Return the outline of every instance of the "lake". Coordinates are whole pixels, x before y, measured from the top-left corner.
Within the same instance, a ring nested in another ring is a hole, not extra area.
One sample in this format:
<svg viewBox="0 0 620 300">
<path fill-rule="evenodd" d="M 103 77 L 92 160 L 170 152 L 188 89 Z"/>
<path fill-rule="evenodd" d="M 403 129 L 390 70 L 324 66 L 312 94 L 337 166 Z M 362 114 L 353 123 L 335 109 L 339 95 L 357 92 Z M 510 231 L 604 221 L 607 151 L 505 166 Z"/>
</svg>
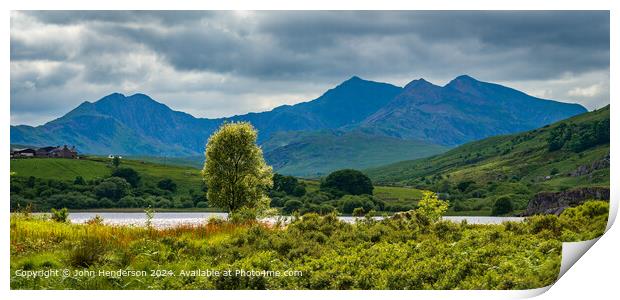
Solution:
<svg viewBox="0 0 620 300">
<path fill-rule="evenodd" d="M 221 218 L 223 219 L 227 217 L 227 213 L 209 212 L 156 212 L 152 221 L 153 227 L 162 228 L 173 227 L 179 225 L 196 225 L 205 223 L 211 218 Z M 146 222 L 146 215 L 141 212 L 72 212 L 68 215 L 72 223 L 82 224 L 98 215 L 104 219 L 104 224 L 115 225 L 144 226 Z M 503 222 L 510 221 L 520 222 L 525 219 L 521 217 L 504 217 L 470 216 L 447 216 L 443 219 L 461 223 L 464 220 L 471 224 L 499 224 Z M 352 223 L 361 217 L 341 216 L 340 219 L 346 222 Z M 276 222 L 275 218 L 264 219 L 268 222 Z M 375 217 L 375 219 L 380 219 L 383 217 Z"/>
</svg>

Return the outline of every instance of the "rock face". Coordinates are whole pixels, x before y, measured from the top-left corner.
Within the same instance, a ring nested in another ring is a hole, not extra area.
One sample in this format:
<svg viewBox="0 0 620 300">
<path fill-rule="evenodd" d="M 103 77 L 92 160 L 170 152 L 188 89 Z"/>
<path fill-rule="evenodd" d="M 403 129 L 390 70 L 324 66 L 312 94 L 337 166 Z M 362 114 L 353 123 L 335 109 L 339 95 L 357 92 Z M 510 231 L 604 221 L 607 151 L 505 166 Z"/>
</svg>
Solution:
<svg viewBox="0 0 620 300">
<path fill-rule="evenodd" d="M 541 192 L 535 195 L 533 199 L 530 201 L 526 210 L 521 216 L 529 216 L 539 214 L 554 214 L 559 215 L 564 209 L 582 204 L 587 200 L 609 200 L 610 196 L 610 192 L 609 188 L 599 187 L 590 187 L 558 192 Z"/>
<path fill-rule="evenodd" d="M 573 177 L 588 175 L 597 170 L 610 167 L 610 157 L 611 156 L 607 155 L 602 158 L 596 161 L 595 161 L 590 165 L 583 165 L 579 166 L 576 170 L 568 174 Z"/>
</svg>

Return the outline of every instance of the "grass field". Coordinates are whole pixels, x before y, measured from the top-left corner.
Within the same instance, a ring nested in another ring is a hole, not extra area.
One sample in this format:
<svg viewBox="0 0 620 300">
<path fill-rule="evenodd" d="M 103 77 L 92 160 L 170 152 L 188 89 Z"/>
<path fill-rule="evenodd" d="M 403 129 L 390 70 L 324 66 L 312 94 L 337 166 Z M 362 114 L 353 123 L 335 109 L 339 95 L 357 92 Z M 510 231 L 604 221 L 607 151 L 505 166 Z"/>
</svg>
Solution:
<svg viewBox="0 0 620 300">
<path fill-rule="evenodd" d="M 15 176 L 21 176 L 26 177 L 33 176 L 39 178 L 72 181 L 78 176 L 82 176 L 85 180 L 89 180 L 109 176 L 112 171 L 109 159 L 98 157 L 91 157 L 77 160 L 67 159 L 49 159 L 45 158 L 15 159 L 11 160 L 11 171 L 15 172 Z M 135 169 L 141 176 L 144 182 L 151 182 L 155 183 L 164 178 L 170 178 L 177 184 L 179 193 L 185 193 L 190 189 L 199 190 L 201 186 L 201 180 L 200 170 L 195 168 L 160 164 L 137 160 L 128 160 L 126 159 L 121 161 L 121 167 L 127 167 Z"/>
</svg>

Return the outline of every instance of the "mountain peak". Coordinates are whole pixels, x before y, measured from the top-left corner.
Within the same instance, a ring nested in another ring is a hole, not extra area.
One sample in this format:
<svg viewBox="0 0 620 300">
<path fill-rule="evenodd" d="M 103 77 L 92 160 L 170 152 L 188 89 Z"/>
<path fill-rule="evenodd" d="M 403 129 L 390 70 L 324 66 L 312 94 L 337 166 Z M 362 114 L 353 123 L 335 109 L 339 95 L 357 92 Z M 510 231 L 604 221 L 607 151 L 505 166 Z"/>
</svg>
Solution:
<svg viewBox="0 0 620 300">
<path fill-rule="evenodd" d="M 366 82 L 367 81 L 355 75 L 345 81 L 340 84 L 339 86 L 347 85 L 352 84 L 358 84 L 364 82 Z"/>
<path fill-rule="evenodd" d="M 417 89 L 426 88 L 430 88 L 437 87 L 437 86 L 427 81 L 423 78 L 421 78 L 412 81 L 406 85 L 404 89 L 406 90 Z"/>
<path fill-rule="evenodd" d="M 363 81 L 363 79 L 356 75 L 354 75 L 347 80 L 345 81 Z"/>
<path fill-rule="evenodd" d="M 455 78 L 449 82 L 446 86 L 446 87 L 451 86 L 469 85 L 473 84 L 480 83 L 480 81 L 468 75 L 460 75 Z"/>
</svg>

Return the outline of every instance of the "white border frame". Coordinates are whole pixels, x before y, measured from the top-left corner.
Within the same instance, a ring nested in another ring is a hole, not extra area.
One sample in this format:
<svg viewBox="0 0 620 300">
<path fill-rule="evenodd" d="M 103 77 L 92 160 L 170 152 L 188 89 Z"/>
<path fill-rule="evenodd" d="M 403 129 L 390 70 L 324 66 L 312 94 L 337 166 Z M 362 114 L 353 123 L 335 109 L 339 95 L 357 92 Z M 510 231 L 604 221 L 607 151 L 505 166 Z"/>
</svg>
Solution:
<svg viewBox="0 0 620 300">
<path fill-rule="evenodd" d="M 4 75 L 0 81 L 2 96 L 1 119 L 10 124 L 10 10 L 77 10 L 81 9 L 96 10 L 102 9 L 123 10 L 139 9 L 148 10 L 173 10 L 188 9 L 197 10 L 222 9 L 263 10 L 315 9 L 344 10 L 354 9 L 367 10 L 580 10 L 611 10 L 611 36 L 610 53 L 619 53 L 618 36 L 619 1 L 590 0 L 586 1 L 567 0 L 559 1 L 521 0 L 472 0 L 464 1 L 434 0 L 423 3 L 404 2 L 391 0 L 375 1 L 364 0 L 346 1 L 315 0 L 310 3 L 279 0 L 246 1 L 236 0 L 217 2 L 145 0 L 135 1 L 110 0 L 96 3 L 90 1 L 70 0 L 47 1 L 43 0 L 24 1 L 0 2 L 4 11 L 1 15 L 3 42 L 0 51 Z M 0 292 L 8 299 L 52 298 L 79 299 L 141 298 L 166 299 L 180 297 L 201 297 L 210 296 L 218 298 L 287 299 L 292 298 L 311 299 L 327 297 L 355 297 L 359 299 L 378 298 L 408 299 L 415 297 L 446 299 L 495 299 L 532 297 L 542 293 L 549 288 L 523 291 L 302 291 L 124 291 L 120 290 L 100 292 L 86 291 L 12 291 L 9 286 L 10 270 L 9 208 L 9 159 L 10 127 L 6 124 L 2 128 L 2 147 L 5 159 L 1 161 L 4 172 L 0 173 L 0 185 L 5 198 L 0 220 L 2 258 L 0 262 L 0 281 L 2 285 Z M 616 258 L 620 243 L 620 232 L 616 227 L 611 228 L 589 252 L 569 271 L 545 294 L 545 298 L 564 299 L 576 297 L 611 296 L 615 292 L 620 264 Z M 618 182 L 618 138 L 611 135 L 611 182 Z M 612 54 L 610 59 L 610 101 L 618 96 L 618 88 L 613 84 L 618 78 L 618 59 Z M 611 185 L 611 207 L 609 228 L 615 218 L 618 206 L 618 185 Z M 611 108 L 611 132 L 620 132 L 617 109 Z"/>
</svg>

